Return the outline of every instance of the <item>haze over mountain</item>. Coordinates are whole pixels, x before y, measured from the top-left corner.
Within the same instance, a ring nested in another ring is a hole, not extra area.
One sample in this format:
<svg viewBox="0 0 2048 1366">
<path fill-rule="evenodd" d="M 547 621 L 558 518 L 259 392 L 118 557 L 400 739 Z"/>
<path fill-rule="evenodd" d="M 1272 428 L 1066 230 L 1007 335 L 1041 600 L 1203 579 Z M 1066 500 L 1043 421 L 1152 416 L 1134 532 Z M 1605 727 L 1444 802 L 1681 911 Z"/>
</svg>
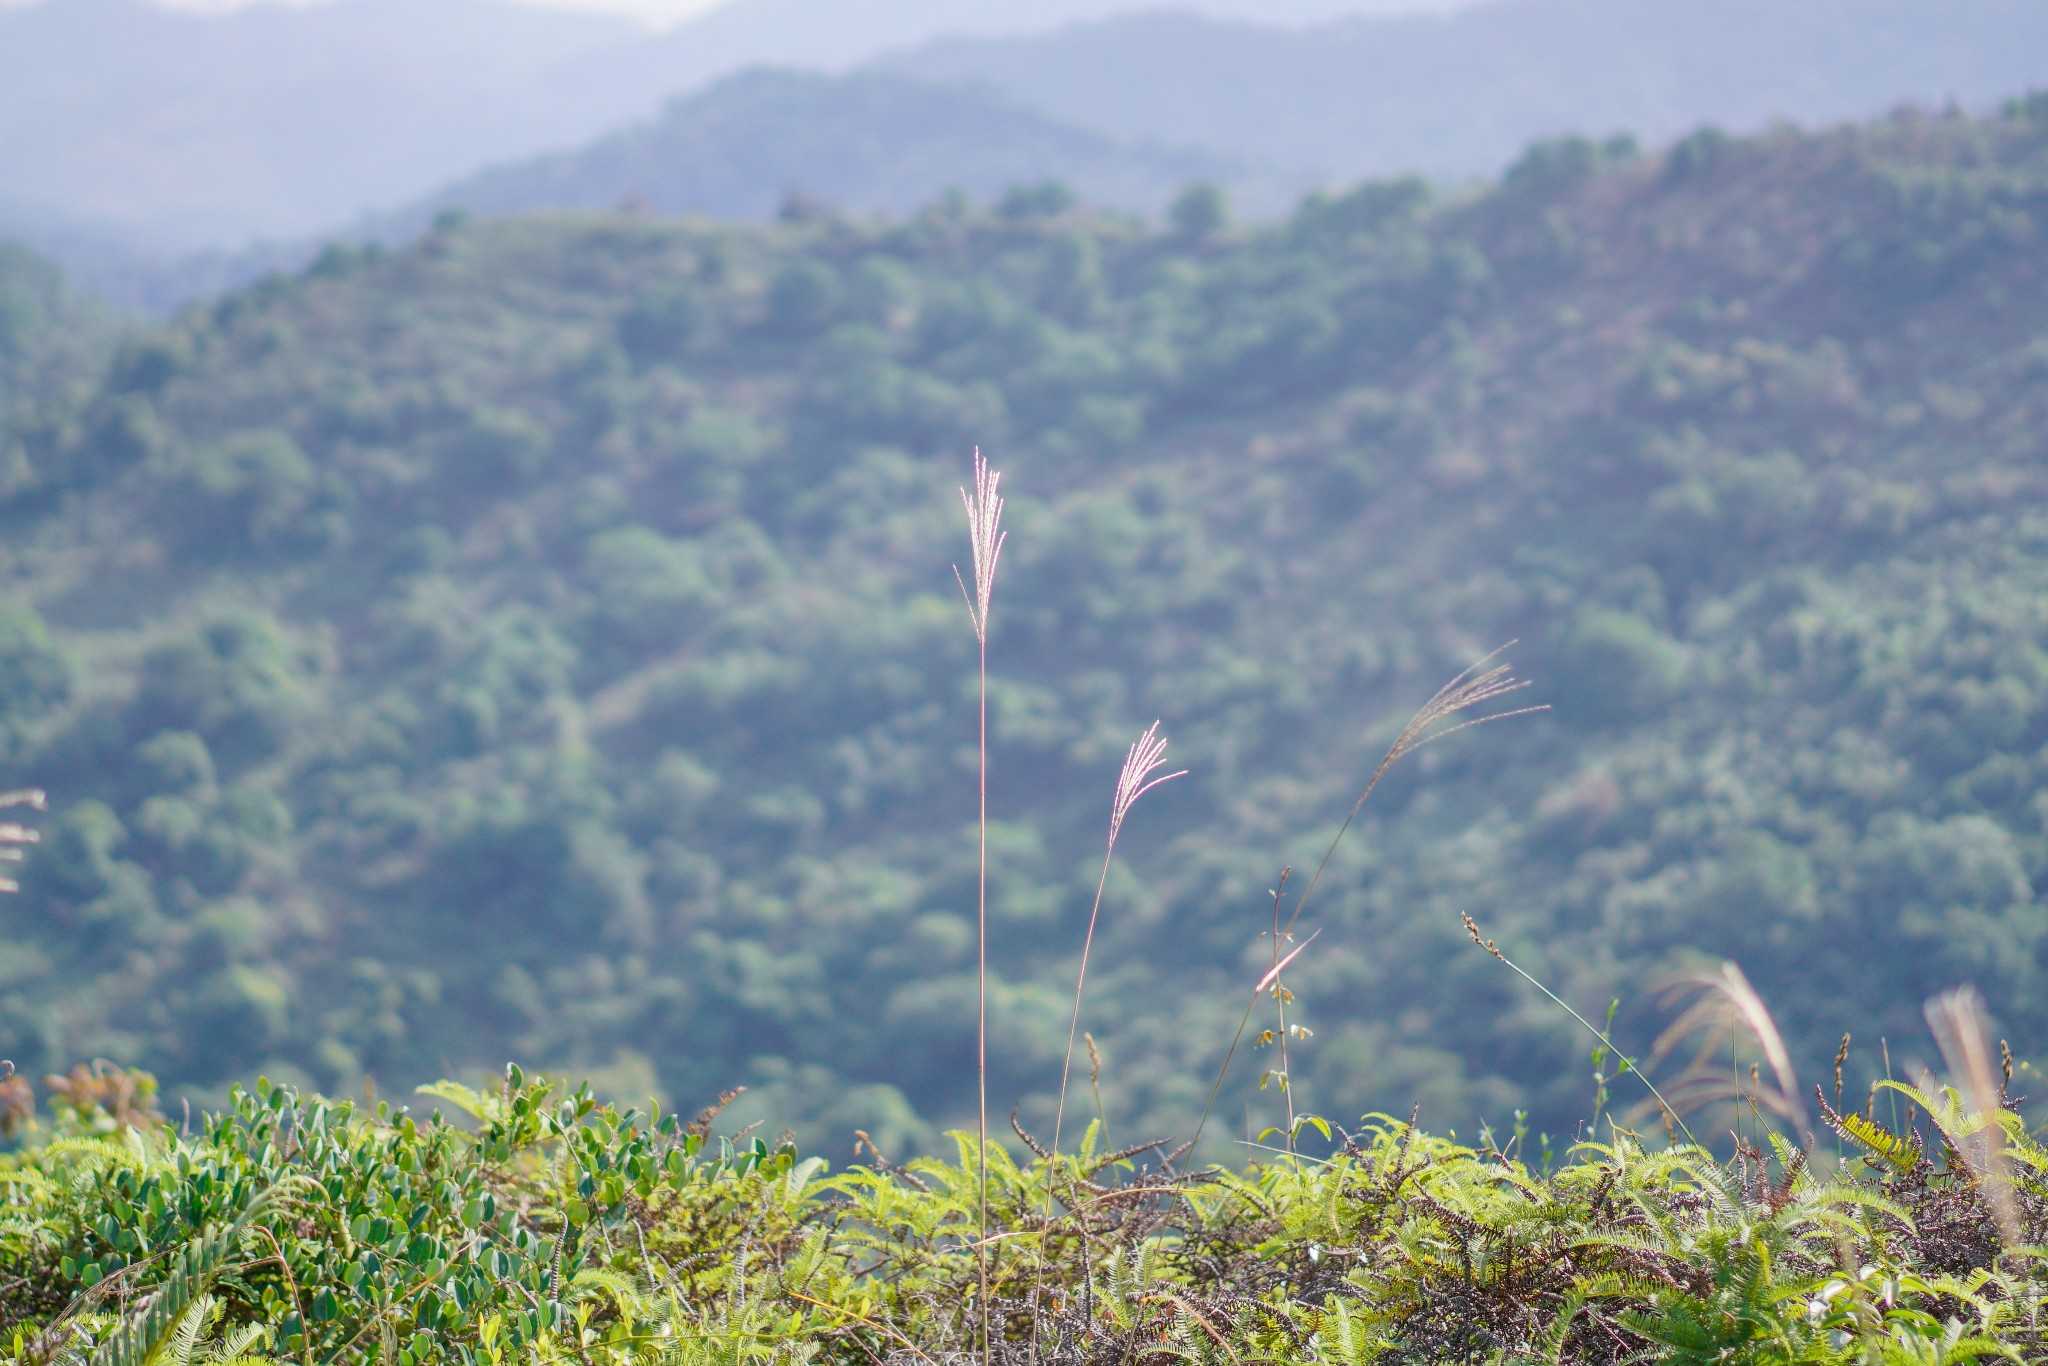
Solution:
<svg viewBox="0 0 2048 1366">
<path fill-rule="evenodd" d="M 619 19 L 521 8 L 493 0 L 338 0 L 308 8 L 257 4 L 222 17 L 175 14 L 135 0 L 49 0 L 0 14 L 0 231 L 51 253 L 88 288 L 126 307 L 154 310 L 313 256 L 323 240 L 417 228 L 435 204 L 465 203 L 484 211 L 643 205 L 763 217 L 792 189 L 850 206 L 904 208 L 959 185 L 998 195 L 1012 179 L 1062 179 L 1102 205 L 1155 206 L 1180 170 L 1229 182 L 1243 210 L 1277 211 L 1303 188 L 1359 174 L 1412 170 L 1444 179 L 1497 170 L 1533 138 L 1560 131 L 1629 132 L 1653 142 L 1708 120 L 1743 129 L 1783 116 L 1811 123 L 1862 115 L 1908 100 L 1985 105 L 2048 80 L 2048 8 L 2020 0 L 1815 0 L 1790 10 L 1758 0 L 1502 0 L 1445 14 L 1359 17 L 1292 27 L 1176 12 L 1101 18 L 1121 0 L 1053 0 L 1026 10 L 1011 0 L 738 0 L 660 35 Z M 875 58 L 878 70 L 955 88 L 947 95 L 766 81 L 706 91 L 703 83 L 763 60 L 830 71 Z M 913 154 L 880 155 L 917 104 L 954 113 L 917 126 Z M 1297 0 L 1257 9 L 1267 19 L 1327 16 L 1341 0 Z M 1250 12 L 1251 0 L 1213 0 L 1211 12 Z M 970 78 L 992 89 L 971 101 L 956 88 Z M 681 91 L 706 100 L 655 114 Z M 1017 29 L 1093 19 L 1035 35 Z"/>
<path fill-rule="evenodd" d="M 757 69 L 727 79 L 700 94 L 676 100 L 656 120 L 601 139 L 587 148 L 497 168 L 467 179 L 378 224 L 382 236 L 406 236 L 446 207 L 499 216 L 537 210 L 631 208 L 671 215 L 698 212 L 717 218 L 763 220 L 794 195 L 838 208 L 907 213 L 951 188 L 988 202 L 1017 187 L 1056 181 L 1091 204 L 1157 212 L 1173 192 L 1196 180 L 1239 182 L 1270 202 L 1278 197 L 1245 161 L 1208 152 L 1138 144 L 1055 119 L 984 88 L 942 85 L 876 72 L 843 76 Z"/>
<path fill-rule="evenodd" d="M 834 70 L 940 34 L 1028 33 L 1133 7 L 1124 0 L 744 0 L 658 35 L 622 19 L 486 0 L 337 0 L 315 5 L 252 4 L 223 15 L 172 11 L 140 0 L 48 0 L 0 12 L 0 181 L 16 208 L 0 218 L 55 246 L 34 224 L 59 216 L 132 237 L 140 248 L 172 252 L 328 231 L 490 164 L 575 145 L 655 112 L 664 101 L 749 65 L 768 63 Z M 1305 19 L 1364 9 L 1442 7 L 1446 1 L 1206 0 L 1213 13 Z"/>
<path fill-rule="evenodd" d="M 1131 15 L 1035 37 L 943 40 L 884 59 L 884 69 L 941 79 L 977 78 L 1078 122 L 1131 136 L 1168 138 L 1274 164 L 1314 167 L 1336 178 L 1409 171 L 1439 176 L 1496 173 L 1535 138 L 1562 133 L 1626 133 L 1657 142 L 1707 123 L 1752 130 L 1779 118 L 1809 124 L 1870 116 L 1903 102 L 1979 106 L 2048 83 L 2048 7 L 2031 0 L 1621 0 L 1498 0 L 1452 14 L 1346 21 L 1299 30 L 1164 12 Z"/>
<path fill-rule="evenodd" d="M 568 54 L 640 36 L 629 23 L 472 0 L 351 0 L 309 7 L 259 6 L 225 18 L 177 14 L 132 0 L 51 0 L 0 16 L 0 181 L 13 199 L 126 231 L 157 249 L 178 250 L 321 231 L 428 188 L 471 167 L 554 143 L 572 144 L 645 107 L 639 96 L 616 97 L 601 84 L 575 85 L 542 78 Z"/>
</svg>

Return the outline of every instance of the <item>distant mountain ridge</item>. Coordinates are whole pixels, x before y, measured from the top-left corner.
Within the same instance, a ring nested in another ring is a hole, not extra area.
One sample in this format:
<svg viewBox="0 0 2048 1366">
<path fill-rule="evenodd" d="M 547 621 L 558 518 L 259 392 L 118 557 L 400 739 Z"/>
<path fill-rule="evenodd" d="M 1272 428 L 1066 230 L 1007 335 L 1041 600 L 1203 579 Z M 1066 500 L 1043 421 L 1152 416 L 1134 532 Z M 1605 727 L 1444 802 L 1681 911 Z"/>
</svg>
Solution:
<svg viewBox="0 0 2048 1366">
<path fill-rule="evenodd" d="M 1133 137 L 1166 137 L 1272 164 L 1310 166 L 1335 179 L 1404 172 L 1455 176 L 1495 173 L 1535 138 L 1566 133 L 1626 133 L 1659 142 L 1706 123 L 1756 130 L 1779 118 L 1812 125 L 1867 117 L 1907 102 L 1980 106 L 2048 84 L 2048 6 L 2029 0 L 1823 0 L 1494 0 L 1452 14 L 1349 20 L 1296 30 L 1165 12 L 1131 15 L 1035 37 L 943 40 L 879 60 L 877 68 L 934 79 L 976 79 L 1089 126 Z"/>
<path fill-rule="evenodd" d="M 0 11 L 0 182 L 8 197 L 92 227 L 96 235 L 125 234 L 159 255 L 323 232 L 408 201 L 486 166 L 568 148 L 653 115 L 665 103 L 753 65 L 836 71 L 941 34 L 1029 33 L 1107 16 L 1129 0 L 735 0 L 659 35 L 620 19 L 493 0 L 332 0 L 318 5 L 253 4 L 221 16 L 172 11 L 143 0 L 45 0 Z M 1443 6 L 1468 0 L 1188 0 L 1215 12 L 1306 22 L 1346 9 Z M 0 233 L 14 228 L 24 215 L 0 213 Z"/>
<path fill-rule="evenodd" d="M 1217 181 L 1254 209 L 1279 209 L 1306 180 L 1273 175 L 1240 158 L 1116 137 L 1055 119 L 985 87 L 940 84 L 876 71 L 845 76 L 757 68 L 670 103 L 659 116 L 579 148 L 495 166 L 387 212 L 360 219 L 341 238 L 395 245 L 410 239 L 448 209 L 493 218 L 534 212 L 618 209 L 758 222 L 769 220 L 791 196 L 855 213 L 909 213 L 956 189 L 985 204 L 1013 189 L 1055 183 L 1093 205 L 1154 214 L 1175 191 L 1196 180 Z M 127 309 L 156 314 L 273 271 L 298 269 L 315 257 L 330 234 L 161 259 L 135 236 L 79 222 L 43 208 L 0 201 L 0 236 L 15 235 L 63 264 L 80 286 Z"/>
<path fill-rule="evenodd" d="M 498 0 L 340 0 L 313 7 L 256 6 L 223 19 L 171 14 L 136 0 L 46 0 L 0 15 L 0 238 L 19 238 L 60 260 L 84 286 L 122 307 L 153 312 L 310 258 L 333 237 L 397 239 L 451 205 L 489 214 L 621 206 L 760 219 L 791 189 L 853 209 L 909 210 L 953 186 L 987 199 L 1017 183 L 1058 179 L 1101 206 L 1151 210 L 1188 178 L 1219 180 L 1253 217 L 1281 210 L 1306 188 L 1407 171 L 1445 180 L 1495 172 L 1547 134 L 1626 132 L 1653 144 L 1710 121 L 1739 130 L 1782 117 L 1814 125 L 1858 117 L 1908 101 L 1984 106 L 2048 82 L 2048 5 L 2015 0 L 1498 0 L 1445 12 L 1285 26 L 1171 11 L 1100 18 L 1122 0 L 1047 0 L 1030 23 L 1094 18 L 1052 33 L 988 36 L 1027 25 L 1011 0 L 738 0 L 660 36 L 615 20 L 518 8 Z M 1345 0 L 1290 0 L 1257 11 L 1268 20 L 1324 15 Z M 765 57 L 810 76 L 731 77 Z M 1208 0 L 1207 9 L 1249 11 L 1253 0 Z M 945 24 L 971 36 L 922 42 Z"/>
<path fill-rule="evenodd" d="M 1137 143 L 1060 121 L 984 88 L 937 84 L 874 71 L 841 77 L 761 68 L 729 78 L 700 94 L 675 100 L 653 121 L 608 136 L 584 148 L 493 168 L 432 195 L 380 225 L 404 233 L 446 207 L 497 216 L 540 210 L 632 207 L 657 213 L 759 221 L 771 216 L 790 194 L 851 210 L 907 213 L 953 188 L 986 202 L 1017 186 L 1056 180 L 1093 205 L 1155 212 L 1172 192 L 1198 178 L 1263 186 L 1248 162 L 1203 151 Z"/>
</svg>

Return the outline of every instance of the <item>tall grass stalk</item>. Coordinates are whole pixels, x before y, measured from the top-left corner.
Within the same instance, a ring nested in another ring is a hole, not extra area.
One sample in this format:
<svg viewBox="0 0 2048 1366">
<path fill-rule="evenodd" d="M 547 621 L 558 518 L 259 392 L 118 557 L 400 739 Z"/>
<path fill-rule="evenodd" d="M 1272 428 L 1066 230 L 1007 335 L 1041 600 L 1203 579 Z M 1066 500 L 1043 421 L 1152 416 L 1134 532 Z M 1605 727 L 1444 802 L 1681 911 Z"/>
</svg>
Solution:
<svg viewBox="0 0 2048 1366">
<path fill-rule="evenodd" d="M 1220 1067 L 1202 1116 L 1189 1147 L 1191 1153 L 1198 1143 L 1221 1087 L 1251 1016 L 1264 992 L 1280 979 L 1281 975 L 1306 949 L 1320 931 L 1318 930 L 1283 958 L 1277 961 L 1255 984 L 1239 1025 Z M 1249 1111 L 1247 1111 L 1247 1131 L 1249 1136 Z"/>
<path fill-rule="evenodd" d="M 1007 535 L 999 529 L 1003 502 L 998 493 L 1000 474 L 990 469 L 977 446 L 974 452 L 974 490 L 960 490 L 969 523 L 973 585 L 971 593 L 956 564 L 954 571 L 966 599 L 978 648 L 977 1081 L 978 1238 L 976 1243 L 982 1355 L 985 1362 L 991 1350 L 987 1251 L 989 1235 L 988 1192 L 987 1016 L 987 897 L 988 689 L 987 644 L 989 619 L 998 558 Z"/>
<path fill-rule="evenodd" d="M 1156 720 L 1130 748 L 1120 773 L 1112 805 L 1105 851 L 1089 917 L 1078 973 L 1069 1036 L 1063 1061 L 1051 1150 L 1055 1163 L 1060 1149 L 1064 1111 L 1088 967 L 1107 879 L 1122 824 L 1136 801 L 1152 788 L 1186 774 L 1187 770 L 1151 777 L 1163 765 L 1167 742 L 1158 732 L 1160 723 Z M 1052 1197 L 1052 1168 L 1049 1164 L 1046 1199 L 1048 1214 Z"/>
<path fill-rule="evenodd" d="M 1278 886 L 1274 889 L 1272 908 L 1271 949 L 1275 979 L 1271 988 L 1275 1000 L 1278 1026 L 1277 1041 L 1280 1057 L 1279 1077 L 1287 1118 L 1286 1141 L 1290 1155 L 1295 1151 L 1296 1118 L 1288 1038 L 1286 1005 L 1291 997 L 1284 984 L 1276 978 L 1279 970 L 1281 940 L 1280 911 L 1285 885 L 1291 869 L 1284 869 Z"/>
<path fill-rule="evenodd" d="M 1084 1031 L 1083 1036 L 1090 1062 L 1090 1079 L 1100 1140 L 1107 1146 L 1107 1129 L 1106 1114 L 1100 1086 L 1102 1059 L 1094 1035 Z"/>
<path fill-rule="evenodd" d="M 1276 952 L 1280 939 L 1290 937 L 1339 844 L 1386 773 L 1400 760 L 1422 747 L 1472 727 L 1549 709 L 1540 705 L 1487 714 L 1448 726 L 1439 724 L 1452 717 L 1528 687 L 1528 681 L 1514 678 L 1510 665 L 1491 663 L 1515 643 L 1510 641 L 1481 657 L 1442 686 L 1408 721 L 1385 753 L 1331 841 L 1275 941 Z M 1258 995 L 1300 951 L 1299 947 L 1278 964 L 1248 1004 L 1221 1065 L 1192 1142 L 1198 1144 L 1256 1004 Z"/>
<path fill-rule="evenodd" d="M 1618 1059 L 1622 1070 L 1636 1075 L 1656 1102 L 1666 1119 L 1675 1125 L 1690 1146 L 1703 1147 L 1693 1135 L 1676 1109 L 1663 1095 L 1638 1064 L 1614 1044 L 1609 1034 L 1592 1023 L 1538 979 L 1505 955 L 1492 939 L 1484 938 L 1468 913 L 1461 918 L 1473 942 L 1517 974 L 1585 1029 Z"/>
</svg>

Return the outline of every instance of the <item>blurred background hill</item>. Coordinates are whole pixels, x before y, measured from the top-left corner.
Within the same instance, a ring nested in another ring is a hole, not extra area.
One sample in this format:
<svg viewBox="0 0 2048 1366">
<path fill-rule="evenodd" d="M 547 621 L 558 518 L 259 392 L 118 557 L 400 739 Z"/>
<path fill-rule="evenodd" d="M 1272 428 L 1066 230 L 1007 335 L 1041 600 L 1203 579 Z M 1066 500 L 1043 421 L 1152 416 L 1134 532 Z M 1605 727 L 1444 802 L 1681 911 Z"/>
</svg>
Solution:
<svg viewBox="0 0 2048 1366">
<path fill-rule="evenodd" d="M 755 68 L 670 104 L 658 119 L 576 149 L 488 170 L 444 188 L 373 226 L 379 238 L 404 238 L 425 227 L 436 213 L 455 210 L 498 216 L 549 209 L 608 209 L 764 221 L 794 203 L 900 214 L 922 207 L 949 189 L 988 203 L 1015 186 L 1057 181 L 1084 202 L 1158 214 L 1176 192 L 1195 180 L 1234 185 L 1270 209 L 1290 196 L 1246 158 L 1126 139 L 1052 117 L 986 87 L 929 83 L 875 71 L 838 76 Z"/>
<path fill-rule="evenodd" d="M 954 487 L 973 443 L 997 454 L 1014 496 L 994 652 L 994 1096 L 1044 1122 L 1111 784 L 1125 745 L 1158 716 L 1190 774 L 1132 816 L 1091 981 L 1113 1134 L 1187 1133 L 1261 958 L 1268 887 L 1315 858 L 1394 726 L 1446 676 L 1506 638 L 1552 711 L 1429 748 L 1374 797 L 1308 917 L 1323 933 L 1299 968 L 1297 1103 L 1345 1118 L 1371 1106 L 1566 1132 L 1591 1104 L 1582 1039 L 1463 939 L 1464 911 L 1590 1013 L 1618 995 L 1628 1038 L 1653 1035 L 1661 976 L 1730 955 L 1745 964 L 1816 1078 L 1845 1030 L 1911 1058 L 1920 1000 L 1961 980 L 1979 983 L 2023 1055 L 2048 1027 L 2048 618 L 2048 107 L 2038 97 L 1989 116 L 1913 113 L 1821 132 L 1695 133 L 1656 153 L 1619 138 L 1540 142 L 1482 191 L 1376 179 L 1249 226 L 1199 188 L 1152 226 L 1041 184 L 883 219 L 808 207 L 760 225 L 591 211 L 443 221 L 400 249 L 347 247 L 154 324 L 123 323 L 20 248 L 0 256 L 0 782 L 47 785 L 54 807 L 19 896 L 0 904 L 0 1040 L 24 1071 L 99 1055 L 147 1065 L 200 1101 L 255 1071 L 348 1091 L 528 1060 L 690 1106 L 727 1085 L 837 1158 L 857 1125 L 898 1151 L 967 1116 L 973 1093 L 972 646 L 948 567 L 962 552 Z M 1276 1113 L 1252 1061 L 1224 1098 L 1231 1129 Z"/>
<path fill-rule="evenodd" d="M 400 241 L 442 206 L 484 211 L 645 206 L 762 218 L 794 192 L 853 210 L 900 210 L 956 187 L 983 198 L 1014 182 L 1063 179 L 1095 205 L 1156 213 L 1176 177 L 1217 180 L 1249 215 L 1280 214 L 1304 191 L 1368 174 L 1412 172 L 1450 180 L 1498 173 L 1531 139 L 1555 134 L 1627 132 L 1651 143 L 1711 121 L 1735 130 L 1868 117 L 1908 101 L 1935 109 L 1952 100 L 1980 111 L 2048 76 L 2048 11 L 2028 0 L 1505 0 L 1398 8 L 1324 0 L 1151 9 L 1105 0 L 1050 2 L 734 0 L 658 33 L 615 17 L 472 0 L 337 0 L 315 5 L 250 4 L 223 14 L 165 10 L 137 0 L 45 0 L 0 9 L 0 230 L 57 257 L 87 287 L 122 306 L 156 311 L 283 264 L 304 264 L 330 236 Z M 730 79 L 764 63 L 786 74 Z"/>
<path fill-rule="evenodd" d="M 1034 36 L 941 39 L 881 60 L 883 68 L 935 80 L 977 80 L 1089 126 L 1132 137 L 1170 139 L 1336 180 L 1407 172 L 1448 179 L 1496 174 L 1537 137 L 1623 132 L 1658 143 L 1705 124 L 1756 130 L 1776 119 L 1808 124 L 1862 117 L 1908 102 L 1936 109 L 1953 100 L 1975 108 L 2044 80 L 2048 7 L 2015 0 L 1494 0 L 1450 13 L 1346 19 L 1292 28 L 1166 10 L 1126 15 Z"/>
</svg>

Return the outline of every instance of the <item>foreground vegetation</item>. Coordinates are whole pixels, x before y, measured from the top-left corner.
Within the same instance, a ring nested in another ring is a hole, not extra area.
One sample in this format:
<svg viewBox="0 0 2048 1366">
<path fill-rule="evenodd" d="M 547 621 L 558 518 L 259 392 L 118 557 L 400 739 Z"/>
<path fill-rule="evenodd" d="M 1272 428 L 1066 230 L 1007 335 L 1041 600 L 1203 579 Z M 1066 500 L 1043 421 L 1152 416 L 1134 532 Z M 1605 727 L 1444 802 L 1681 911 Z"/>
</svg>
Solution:
<svg viewBox="0 0 2048 1366">
<path fill-rule="evenodd" d="M 208 1364 L 253 1353 L 290 1363 L 938 1361 L 977 1351 L 974 1144 L 963 1135 L 956 1160 L 870 1161 L 837 1173 L 785 1143 L 710 1137 L 714 1118 L 616 1110 L 509 1070 L 501 1086 L 427 1088 L 455 1120 L 306 1097 L 264 1081 L 188 1132 L 158 1122 L 125 1073 L 74 1074 L 54 1132 L 5 1162 L 0 1264 L 0 1346 L 17 1362 Z M 995 1361 L 1434 1361 L 1935 1362 L 2048 1356 L 2039 1314 L 2048 1285 L 2036 1245 L 2048 1236 L 2048 1156 L 2009 1111 L 1898 1088 L 1885 1097 L 1915 1128 L 1829 1114 L 1839 1140 L 1804 1153 L 1764 1136 L 1720 1162 L 1701 1148 L 1645 1144 L 1621 1129 L 1546 1171 L 1515 1150 L 1461 1145 L 1376 1116 L 1320 1161 L 1280 1153 L 1238 1172 L 1184 1169 L 1162 1148 L 1080 1152 L 1018 1168 L 992 1149 L 991 1300 Z"/>
</svg>

